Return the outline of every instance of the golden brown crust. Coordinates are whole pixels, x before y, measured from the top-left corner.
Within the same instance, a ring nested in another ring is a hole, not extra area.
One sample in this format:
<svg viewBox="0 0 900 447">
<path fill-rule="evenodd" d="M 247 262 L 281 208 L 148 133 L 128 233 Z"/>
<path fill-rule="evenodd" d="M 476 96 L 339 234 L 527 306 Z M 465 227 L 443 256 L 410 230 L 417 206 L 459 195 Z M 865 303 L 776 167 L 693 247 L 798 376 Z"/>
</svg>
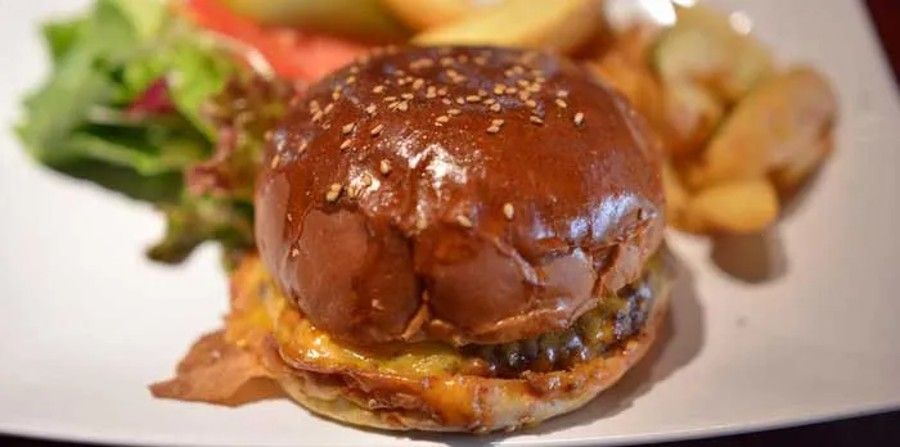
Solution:
<svg viewBox="0 0 900 447">
<path fill-rule="evenodd" d="M 458 344 L 507 342 L 566 327 L 596 304 L 598 296 L 635 280 L 661 240 L 664 219 L 658 152 L 644 132 L 639 118 L 623 99 L 569 62 L 540 53 L 480 48 L 418 48 L 383 54 L 347 68 L 312 86 L 282 126 L 274 131 L 257 192 L 257 241 L 262 257 L 282 288 L 317 327 L 346 341 L 365 344 L 433 337 Z"/>
<path fill-rule="evenodd" d="M 528 374 L 518 379 L 505 379 L 463 375 L 422 379 L 348 369 L 325 372 L 288 367 L 280 359 L 274 347 L 268 351 L 267 361 L 287 394 L 302 405 L 317 414 L 350 424 L 393 430 L 412 430 L 484 432 L 499 430 L 515 430 L 577 409 L 619 380 L 647 351 L 654 340 L 668 305 L 668 287 L 657 297 L 651 315 L 643 330 L 610 354 L 576 366 L 568 371 Z"/>
</svg>

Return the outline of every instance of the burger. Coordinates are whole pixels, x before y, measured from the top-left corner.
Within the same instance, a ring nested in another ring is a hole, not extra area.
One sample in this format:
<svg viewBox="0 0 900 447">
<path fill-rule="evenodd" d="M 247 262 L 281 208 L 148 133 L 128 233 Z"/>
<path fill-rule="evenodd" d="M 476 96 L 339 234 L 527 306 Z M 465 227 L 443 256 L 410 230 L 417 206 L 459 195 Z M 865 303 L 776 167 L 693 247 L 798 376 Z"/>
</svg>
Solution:
<svg viewBox="0 0 900 447">
<path fill-rule="evenodd" d="M 247 255 L 232 276 L 232 309 L 224 336 L 230 348 L 252 353 L 260 374 L 311 412 L 351 424 L 395 430 L 472 431 L 514 430 L 574 410 L 614 383 L 642 357 L 653 341 L 666 309 L 668 290 L 663 238 L 664 202 L 660 171 L 662 154 L 639 116 L 622 97 L 569 61 L 541 52 L 479 47 L 388 48 L 365 57 L 309 87 L 279 126 L 272 130 L 255 194 L 255 231 L 258 254 Z"/>
</svg>

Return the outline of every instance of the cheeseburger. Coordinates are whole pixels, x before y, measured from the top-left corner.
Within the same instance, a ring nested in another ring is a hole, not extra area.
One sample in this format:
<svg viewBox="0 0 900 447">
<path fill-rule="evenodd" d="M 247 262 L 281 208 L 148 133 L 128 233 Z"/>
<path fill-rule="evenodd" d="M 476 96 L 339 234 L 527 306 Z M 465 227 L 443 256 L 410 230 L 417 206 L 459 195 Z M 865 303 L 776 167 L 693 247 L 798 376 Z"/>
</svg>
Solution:
<svg viewBox="0 0 900 447">
<path fill-rule="evenodd" d="M 332 74 L 306 91 L 271 137 L 255 193 L 257 256 L 248 256 L 234 275 L 233 291 L 241 318 L 229 317 L 229 332 L 256 325 L 259 362 L 284 392 L 311 411 L 347 423 L 396 430 L 477 431 L 510 430 L 574 410 L 617 381 L 649 349 L 665 310 L 668 292 L 663 249 L 664 207 L 659 150 L 638 116 L 623 98 L 567 60 L 537 52 L 477 47 L 386 49 Z"/>
</svg>

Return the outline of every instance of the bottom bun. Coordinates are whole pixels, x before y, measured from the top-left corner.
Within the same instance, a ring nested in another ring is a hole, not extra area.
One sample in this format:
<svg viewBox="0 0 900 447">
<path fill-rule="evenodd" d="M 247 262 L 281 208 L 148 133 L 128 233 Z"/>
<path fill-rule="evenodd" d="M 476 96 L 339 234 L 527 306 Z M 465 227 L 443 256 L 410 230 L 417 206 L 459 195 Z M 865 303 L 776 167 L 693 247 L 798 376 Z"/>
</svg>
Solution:
<svg viewBox="0 0 900 447">
<path fill-rule="evenodd" d="M 314 413 L 348 424 L 393 430 L 458 431 L 483 433 L 499 430 L 513 431 L 574 410 L 584 405 L 616 382 L 643 357 L 655 339 L 668 305 L 669 286 L 663 284 L 657 292 L 652 309 L 641 331 L 605 355 L 577 365 L 568 370 L 545 373 L 524 372 L 520 378 L 507 379 L 458 374 L 447 377 L 427 378 L 410 377 L 346 368 L 328 371 L 305 369 L 296 365 L 286 366 L 272 343 L 265 361 L 277 371 L 276 378 L 289 396 Z"/>
</svg>

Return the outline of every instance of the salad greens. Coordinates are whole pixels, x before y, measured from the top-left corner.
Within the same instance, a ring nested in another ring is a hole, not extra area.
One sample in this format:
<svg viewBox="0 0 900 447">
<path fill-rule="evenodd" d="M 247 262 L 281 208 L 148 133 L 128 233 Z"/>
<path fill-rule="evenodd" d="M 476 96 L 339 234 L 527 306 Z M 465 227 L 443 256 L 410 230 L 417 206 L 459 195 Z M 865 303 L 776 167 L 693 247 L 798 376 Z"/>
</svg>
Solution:
<svg viewBox="0 0 900 447">
<path fill-rule="evenodd" d="M 165 262 L 180 262 L 199 244 L 209 239 L 222 242 L 227 251 L 252 246 L 252 183 L 261 155 L 264 130 L 282 115 L 290 92 L 275 81 L 261 80 L 213 36 L 197 29 L 173 13 L 166 3 L 156 0 L 97 0 L 91 10 L 82 17 L 48 23 L 42 29 L 52 62 L 52 72 L 42 86 L 24 101 L 25 114 L 16 131 L 33 159 L 61 173 L 91 181 L 135 199 L 151 202 L 166 214 L 167 230 L 162 240 L 147 252 L 152 259 Z M 265 110 L 262 114 L 243 113 L 240 119 L 228 114 L 240 112 L 233 104 Z M 248 101 L 236 101 L 236 95 L 262 90 Z M 222 186 L 223 172 L 237 178 Z M 217 188 L 202 187 L 203 181 L 217 183 Z M 185 179 L 202 185 L 190 188 Z"/>
</svg>

